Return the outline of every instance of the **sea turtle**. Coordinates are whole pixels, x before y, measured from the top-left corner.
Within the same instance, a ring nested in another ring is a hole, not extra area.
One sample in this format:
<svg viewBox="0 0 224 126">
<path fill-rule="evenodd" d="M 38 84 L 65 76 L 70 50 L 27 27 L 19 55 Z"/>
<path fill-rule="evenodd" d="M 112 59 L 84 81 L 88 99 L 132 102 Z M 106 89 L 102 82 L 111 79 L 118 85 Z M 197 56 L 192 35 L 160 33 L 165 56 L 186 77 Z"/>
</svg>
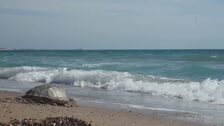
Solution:
<svg viewBox="0 0 224 126">
<path fill-rule="evenodd" d="M 56 105 L 66 106 L 64 105 L 69 104 L 71 105 L 71 103 L 77 105 L 75 100 L 69 97 L 68 97 L 67 93 L 63 87 L 62 89 L 62 86 L 54 84 L 42 84 L 44 85 L 37 86 L 33 88 L 26 92 L 26 94 L 22 97 L 28 100 L 30 100 L 34 102 L 41 103 Z"/>
</svg>

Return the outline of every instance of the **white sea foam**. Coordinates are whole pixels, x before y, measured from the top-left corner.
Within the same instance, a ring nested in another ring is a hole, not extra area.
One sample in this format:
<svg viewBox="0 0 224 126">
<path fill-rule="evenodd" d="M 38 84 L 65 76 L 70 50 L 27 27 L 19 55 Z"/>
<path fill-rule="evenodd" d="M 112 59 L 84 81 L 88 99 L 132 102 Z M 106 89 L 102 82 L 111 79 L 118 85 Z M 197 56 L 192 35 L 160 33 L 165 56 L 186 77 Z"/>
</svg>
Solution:
<svg viewBox="0 0 224 126">
<path fill-rule="evenodd" d="M 34 67 L 26 66 L 22 66 L 24 67 L 19 67 L 5 68 L 3 67 L 2 69 L 0 66 L 0 78 L 8 78 L 14 76 L 19 73 L 24 73 L 32 71 L 36 71 L 47 70 L 47 68 L 39 67 Z"/>
<path fill-rule="evenodd" d="M 91 71 L 77 70 L 57 69 L 51 69 L 36 67 L 19 67 L 17 68 L 10 68 L 0 69 L 0 77 L 7 77 L 11 79 L 11 80 L 31 82 L 55 83 L 68 84 L 81 87 L 85 87 L 100 88 L 108 90 L 117 90 L 134 92 L 147 93 L 154 95 L 166 97 L 173 97 L 182 99 L 202 101 L 203 102 L 209 102 L 217 104 L 224 104 L 224 80 L 220 81 L 215 79 L 207 79 L 201 82 L 191 81 L 186 81 L 175 79 L 157 77 L 150 75 L 137 75 L 131 74 L 127 72 L 105 71 L 101 70 L 89 70 Z"/>
<path fill-rule="evenodd" d="M 154 110 L 161 111 L 174 112 L 190 113 L 195 114 L 199 114 L 199 113 L 191 111 L 187 111 L 175 109 L 159 108 L 147 107 L 139 105 L 127 105 L 130 107 L 139 109 L 143 109 Z"/>
</svg>

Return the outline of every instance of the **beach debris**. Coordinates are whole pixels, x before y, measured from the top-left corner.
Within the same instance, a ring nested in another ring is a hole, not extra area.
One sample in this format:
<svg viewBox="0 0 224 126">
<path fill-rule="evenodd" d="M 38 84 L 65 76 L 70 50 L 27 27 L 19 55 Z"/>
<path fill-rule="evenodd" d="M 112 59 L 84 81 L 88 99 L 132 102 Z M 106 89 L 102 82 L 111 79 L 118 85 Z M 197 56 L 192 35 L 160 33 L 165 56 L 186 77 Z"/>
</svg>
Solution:
<svg viewBox="0 0 224 126">
<path fill-rule="evenodd" d="M 37 86 L 33 88 L 26 92 L 26 93 L 22 98 L 31 103 L 52 104 L 50 105 L 58 106 L 56 105 L 63 106 L 70 106 L 68 107 L 76 106 L 76 107 L 78 106 L 76 101 L 73 99 L 69 97 L 68 97 L 67 93 L 63 87 L 59 85 L 53 84 L 42 84 L 44 85 Z"/>
<path fill-rule="evenodd" d="M 86 121 L 75 118 L 67 117 L 49 117 L 43 120 L 29 119 L 24 119 L 21 121 L 20 121 L 16 119 L 10 121 L 9 123 L 5 124 L 0 123 L 0 126 L 92 126 L 91 123 L 86 122 Z"/>
</svg>

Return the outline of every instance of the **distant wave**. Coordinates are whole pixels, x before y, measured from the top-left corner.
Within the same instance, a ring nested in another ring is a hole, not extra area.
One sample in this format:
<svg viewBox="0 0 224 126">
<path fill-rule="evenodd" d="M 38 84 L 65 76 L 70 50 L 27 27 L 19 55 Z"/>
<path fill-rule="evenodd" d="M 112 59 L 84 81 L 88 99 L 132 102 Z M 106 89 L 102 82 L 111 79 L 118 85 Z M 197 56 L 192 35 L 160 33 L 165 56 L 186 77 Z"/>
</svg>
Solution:
<svg viewBox="0 0 224 126">
<path fill-rule="evenodd" d="M 218 56 L 217 55 L 214 55 L 210 56 L 210 58 L 218 58 Z"/>
<path fill-rule="evenodd" d="M 23 66 L 25 67 L 0 68 L 0 78 L 4 78 L 18 81 L 27 82 L 57 83 L 62 84 L 67 84 L 76 86 L 80 87 L 84 87 L 99 88 L 107 90 L 117 90 L 133 92 L 146 93 L 153 95 L 167 97 L 173 97 L 181 99 L 200 101 L 204 102 L 208 102 L 216 104 L 224 104 L 224 80 L 211 79 L 209 78 L 201 82 L 193 81 L 188 81 L 182 80 L 163 77 L 157 77 L 150 75 L 137 75 L 126 72 L 109 71 L 99 70 L 77 70 L 75 69 L 69 70 L 66 68 L 55 69 L 51 68 L 35 67 Z"/>
<path fill-rule="evenodd" d="M 122 65 L 122 63 L 97 63 L 95 64 L 82 64 L 82 67 L 94 68 L 95 67 L 110 66 L 117 65 Z"/>
<path fill-rule="evenodd" d="M 212 55 L 208 56 L 189 56 L 180 58 L 180 60 L 189 61 L 201 62 L 202 61 L 207 61 L 210 62 L 208 61 L 213 62 L 223 62 L 224 60 L 224 58 L 221 56 L 215 55 Z"/>
</svg>

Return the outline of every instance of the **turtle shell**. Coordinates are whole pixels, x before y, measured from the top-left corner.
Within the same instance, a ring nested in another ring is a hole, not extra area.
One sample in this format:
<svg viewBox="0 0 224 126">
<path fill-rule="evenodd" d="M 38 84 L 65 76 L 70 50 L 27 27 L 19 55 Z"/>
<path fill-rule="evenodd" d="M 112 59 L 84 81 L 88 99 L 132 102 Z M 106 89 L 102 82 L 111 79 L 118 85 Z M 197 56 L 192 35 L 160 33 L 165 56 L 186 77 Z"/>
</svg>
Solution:
<svg viewBox="0 0 224 126">
<path fill-rule="evenodd" d="M 25 98 L 28 98 L 35 101 L 39 100 L 51 102 L 60 103 L 64 103 L 69 101 L 70 99 L 67 94 L 67 93 L 64 88 L 61 87 L 63 86 L 52 84 L 45 84 L 43 85 L 37 86 L 33 88 L 26 92 Z"/>
</svg>

